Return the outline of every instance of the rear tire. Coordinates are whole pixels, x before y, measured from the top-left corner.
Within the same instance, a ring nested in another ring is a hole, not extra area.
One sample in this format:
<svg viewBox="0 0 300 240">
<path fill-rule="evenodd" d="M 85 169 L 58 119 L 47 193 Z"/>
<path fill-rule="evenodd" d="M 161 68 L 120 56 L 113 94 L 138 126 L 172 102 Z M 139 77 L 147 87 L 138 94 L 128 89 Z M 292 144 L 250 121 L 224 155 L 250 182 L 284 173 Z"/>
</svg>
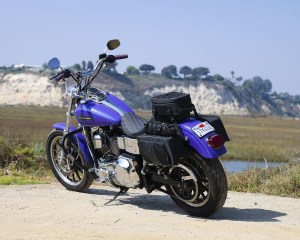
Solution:
<svg viewBox="0 0 300 240">
<path fill-rule="evenodd" d="M 63 186 L 69 190 L 74 191 L 83 192 L 87 190 L 93 182 L 93 178 L 92 174 L 78 167 L 75 163 L 77 161 L 84 165 L 84 162 L 77 145 L 72 142 L 67 140 L 67 146 L 68 156 L 65 156 L 62 160 L 61 156 L 62 152 L 62 148 L 60 146 L 60 142 L 63 137 L 63 132 L 59 130 L 54 129 L 49 135 L 47 141 L 46 147 L 47 157 L 48 162 L 54 175 L 57 179 Z"/>
<path fill-rule="evenodd" d="M 180 187 L 177 187 L 166 185 L 166 189 L 171 195 L 172 200 L 179 206 L 194 216 L 207 217 L 211 215 L 216 211 L 223 206 L 226 200 L 228 188 L 227 187 L 227 182 L 226 175 L 222 166 L 218 159 L 206 159 L 202 157 L 195 151 L 190 151 L 187 160 L 180 163 L 180 164 L 173 166 L 170 170 L 170 174 L 172 178 L 183 183 Z"/>
</svg>

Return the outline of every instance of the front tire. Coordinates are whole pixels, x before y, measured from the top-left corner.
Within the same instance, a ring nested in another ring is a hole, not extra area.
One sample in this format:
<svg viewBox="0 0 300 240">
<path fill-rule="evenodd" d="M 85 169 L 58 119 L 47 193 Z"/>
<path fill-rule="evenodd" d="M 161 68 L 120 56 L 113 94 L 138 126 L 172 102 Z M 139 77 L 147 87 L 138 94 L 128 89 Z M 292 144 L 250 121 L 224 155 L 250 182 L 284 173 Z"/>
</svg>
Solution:
<svg viewBox="0 0 300 240">
<path fill-rule="evenodd" d="M 177 165 L 173 166 L 170 170 L 170 174 L 172 178 L 183 183 L 181 186 L 176 187 L 167 185 L 166 188 L 174 202 L 179 206 L 194 216 L 207 217 L 211 215 L 216 211 L 223 206 L 226 200 L 228 188 L 227 187 L 227 179 L 223 167 L 218 159 L 205 159 L 196 152 L 191 150 L 186 160 Z"/>
<path fill-rule="evenodd" d="M 72 142 L 67 140 L 67 147 L 68 155 L 62 158 L 62 149 L 60 145 L 61 141 L 63 137 L 63 132 L 59 130 L 54 129 L 49 135 L 47 141 L 46 147 L 47 157 L 48 162 L 54 175 L 57 179 L 63 186 L 69 190 L 74 191 L 83 192 L 87 190 L 93 182 L 93 178 L 92 174 L 80 168 L 76 162 L 76 161 L 84 165 L 82 156 L 76 144 Z"/>
</svg>

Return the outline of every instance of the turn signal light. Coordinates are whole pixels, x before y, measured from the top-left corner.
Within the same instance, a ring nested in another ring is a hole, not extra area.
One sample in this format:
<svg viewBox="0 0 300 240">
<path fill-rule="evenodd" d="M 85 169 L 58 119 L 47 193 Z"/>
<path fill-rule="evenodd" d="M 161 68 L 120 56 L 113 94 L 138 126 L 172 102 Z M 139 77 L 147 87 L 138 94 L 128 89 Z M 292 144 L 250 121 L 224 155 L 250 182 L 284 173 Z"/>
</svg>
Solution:
<svg viewBox="0 0 300 240">
<path fill-rule="evenodd" d="M 213 135 L 207 138 L 207 142 L 212 148 L 217 149 L 223 146 L 224 145 L 224 141 L 222 136 L 218 134 L 214 134 L 216 135 Z"/>
</svg>

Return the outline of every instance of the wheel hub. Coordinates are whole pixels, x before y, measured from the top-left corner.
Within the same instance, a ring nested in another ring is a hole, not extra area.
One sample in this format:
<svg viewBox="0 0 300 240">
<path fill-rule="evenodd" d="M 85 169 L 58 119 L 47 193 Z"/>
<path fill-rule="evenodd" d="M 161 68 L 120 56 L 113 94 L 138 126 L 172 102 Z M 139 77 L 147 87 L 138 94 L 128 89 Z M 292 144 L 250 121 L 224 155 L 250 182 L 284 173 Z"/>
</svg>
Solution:
<svg viewBox="0 0 300 240">
<path fill-rule="evenodd" d="M 200 195 L 197 177 L 195 175 L 192 170 L 181 164 L 180 164 L 171 168 L 169 174 L 178 181 L 182 181 L 184 183 L 177 187 L 170 186 L 172 187 L 171 188 L 176 197 L 185 202 L 193 203 L 199 196 Z"/>
</svg>

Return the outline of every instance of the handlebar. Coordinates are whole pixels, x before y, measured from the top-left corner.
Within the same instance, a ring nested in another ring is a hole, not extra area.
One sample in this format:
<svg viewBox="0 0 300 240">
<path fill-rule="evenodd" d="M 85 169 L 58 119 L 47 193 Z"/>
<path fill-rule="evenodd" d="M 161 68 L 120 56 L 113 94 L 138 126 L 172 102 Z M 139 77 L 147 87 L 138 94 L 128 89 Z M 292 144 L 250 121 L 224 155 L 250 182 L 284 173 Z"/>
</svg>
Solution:
<svg viewBox="0 0 300 240">
<path fill-rule="evenodd" d="M 62 71 L 63 72 L 58 73 L 49 79 L 51 80 L 55 80 L 57 82 L 65 78 L 71 77 L 70 76 L 70 70 L 66 69 Z"/>
<path fill-rule="evenodd" d="M 128 55 L 127 54 L 123 54 L 121 55 L 110 55 L 106 56 L 105 61 L 109 63 L 113 63 L 117 60 L 124 59 L 128 58 Z"/>
<path fill-rule="evenodd" d="M 128 54 L 123 54 L 119 55 L 109 55 L 99 60 L 96 67 L 93 71 L 88 70 L 86 71 L 75 73 L 68 69 L 65 69 L 50 78 L 50 80 L 54 80 L 58 82 L 63 79 L 66 78 L 72 77 L 78 84 L 79 85 L 79 89 L 84 89 L 90 85 L 90 84 L 98 74 L 101 70 L 105 62 L 109 63 L 113 63 L 117 60 L 125 59 L 128 58 Z M 80 78 L 84 78 L 84 77 L 88 78 L 85 83 L 85 86 L 81 88 Z"/>
<path fill-rule="evenodd" d="M 125 59 L 128 58 L 128 54 L 124 54 L 120 55 L 115 55 L 114 58 L 115 56 L 115 60 Z"/>
</svg>

